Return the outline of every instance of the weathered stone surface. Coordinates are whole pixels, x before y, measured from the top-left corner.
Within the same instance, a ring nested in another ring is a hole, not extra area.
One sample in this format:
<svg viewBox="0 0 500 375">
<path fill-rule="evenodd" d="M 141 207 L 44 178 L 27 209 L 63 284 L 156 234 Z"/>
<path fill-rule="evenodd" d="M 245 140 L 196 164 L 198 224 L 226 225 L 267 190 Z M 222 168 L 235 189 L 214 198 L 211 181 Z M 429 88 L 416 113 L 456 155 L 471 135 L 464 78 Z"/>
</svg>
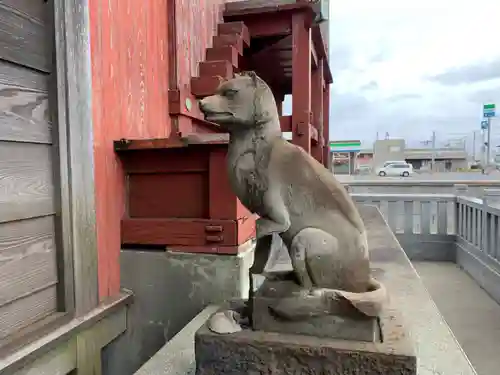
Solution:
<svg viewBox="0 0 500 375">
<path fill-rule="evenodd" d="M 308 303 L 307 310 L 312 310 L 311 304 L 301 295 L 302 291 L 296 283 L 290 280 L 266 280 L 255 294 L 253 306 L 253 329 L 262 331 L 308 335 L 320 337 L 361 341 L 374 341 L 379 339 L 379 330 L 377 318 L 365 316 L 356 309 L 346 300 L 342 299 L 331 303 L 330 309 L 337 312 L 333 315 L 322 315 L 293 321 L 282 319 L 272 312 L 272 307 L 279 303 L 282 298 L 297 298 L 297 304 Z M 318 307 L 318 311 L 322 311 L 322 304 Z"/>
<path fill-rule="evenodd" d="M 416 375 L 416 357 L 396 312 L 387 309 L 381 317 L 381 326 L 383 342 L 366 342 L 320 338 L 309 336 L 247 330 L 227 335 L 218 335 L 210 332 L 205 324 L 198 330 L 195 336 L 196 375 L 237 375 L 260 374 L 285 375 L 305 374 L 314 375 Z"/>
</svg>

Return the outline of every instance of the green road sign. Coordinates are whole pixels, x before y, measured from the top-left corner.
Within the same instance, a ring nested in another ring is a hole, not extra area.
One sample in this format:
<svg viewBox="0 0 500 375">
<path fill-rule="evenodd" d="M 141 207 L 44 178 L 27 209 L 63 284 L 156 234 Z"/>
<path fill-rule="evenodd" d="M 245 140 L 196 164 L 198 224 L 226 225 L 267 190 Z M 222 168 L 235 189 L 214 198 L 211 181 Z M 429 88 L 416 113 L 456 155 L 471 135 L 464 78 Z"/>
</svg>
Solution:
<svg viewBox="0 0 500 375">
<path fill-rule="evenodd" d="M 483 107 L 483 109 L 488 110 L 488 109 L 490 110 L 494 110 L 495 108 L 495 104 L 484 104 Z"/>
</svg>

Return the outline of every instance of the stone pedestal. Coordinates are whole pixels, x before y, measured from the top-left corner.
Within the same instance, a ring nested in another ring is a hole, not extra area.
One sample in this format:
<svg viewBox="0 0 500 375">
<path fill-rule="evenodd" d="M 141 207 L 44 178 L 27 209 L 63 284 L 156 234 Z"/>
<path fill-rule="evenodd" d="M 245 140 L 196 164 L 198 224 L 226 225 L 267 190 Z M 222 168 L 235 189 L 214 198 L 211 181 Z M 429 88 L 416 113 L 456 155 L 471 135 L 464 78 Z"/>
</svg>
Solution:
<svg viewBox="0 0 500 375">
<path fill-rule="evenodd" d="M 358 311 L 347 301 L 343 299 L 329 303 L 329 307 L 335 309 L 335 315 L 320 316 L 292 321 L 283 319 L 272 312 L 272 307 L 277 305 L 284 298 L 301 300 L 301 291 L 298 285 L 290 280 L 265 280 L 254 296 L 253 311 L 253 329 L 259 331 L 286 333 L 298 334 L 339 339 L 374 342 L 380 339 L 379 334 L 380 330 L 377 318 L 368 317 Z M 312 308 L 311 304 L 318 303 L 317 309 L 322 312 L 323 308 L 322 301 L 307 301 L 306 309 Z"/>
<path fill-rule="evenodd" d="M 373 375 L 377 374 L 392 375 L 417 375 L 416 358 L 398 315 L 395 311 L 387 309 L 379 318 L 381 338 L 374 342 L 335 339 L 302 335 L 248 330 L 226 335 L 221 335 L 211 332 L 206 324 L 199 329 L 195 336 L 196 375 L 255 375 L 259 374 L 286 375 L 298 374 L 319 375 Z"/>
</svg>

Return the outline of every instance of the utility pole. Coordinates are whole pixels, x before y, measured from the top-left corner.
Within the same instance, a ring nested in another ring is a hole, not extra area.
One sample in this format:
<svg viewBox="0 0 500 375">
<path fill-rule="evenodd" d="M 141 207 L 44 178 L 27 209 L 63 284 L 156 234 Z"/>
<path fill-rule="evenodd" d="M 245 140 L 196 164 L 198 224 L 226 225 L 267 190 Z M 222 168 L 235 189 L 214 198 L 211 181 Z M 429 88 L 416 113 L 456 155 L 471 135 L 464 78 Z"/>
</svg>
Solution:
<svg viewBox="0 0 500 375">
<path fill-rule="evenodd" d="M 485 151 L 483 156 L 485 160 L 484 161 L 484 167 L 486 167 L 490 164 L 491 160 L 491 117 L 495 117 L 495 104 L 489 103 L 491 104 L 483 104 L 483 118 L 487 119 L 482 121 L 481 126 L 483 130 L 483 150 Z M 487 138 L 485 141 L 485 134 Z"/>
<path fill-rule="evenodd" d="M 434 172 L 435 166 L 435 159 L 436 141 L 436 135 L 435 131 L 433 131 L 432 136 L 432 154 L 431 167 L 431 171 Z"/>
<path fill-rule="evenodd" d="M 487 156 L 486 162 L 486 166 L 488 166 L 490 164 L 491 160 L 491 117 L 488 117 L 487 122 L 488 120 L 487 137 L 487 147 L 486 158 Z"/>
<path fill-rule="evenodd" d="M 476 160 L 476 131 L 474 131 L 473 134 L 473 142 L 472 149 L 473 161 L 475 164 Z"/>
<path fill-rule="evenodd" d="M 484 169 L 486 162 L 486 131 L 484 128 L 481 133 L 482 137 L 481 148 L 481 163 Z"/>
</svg>

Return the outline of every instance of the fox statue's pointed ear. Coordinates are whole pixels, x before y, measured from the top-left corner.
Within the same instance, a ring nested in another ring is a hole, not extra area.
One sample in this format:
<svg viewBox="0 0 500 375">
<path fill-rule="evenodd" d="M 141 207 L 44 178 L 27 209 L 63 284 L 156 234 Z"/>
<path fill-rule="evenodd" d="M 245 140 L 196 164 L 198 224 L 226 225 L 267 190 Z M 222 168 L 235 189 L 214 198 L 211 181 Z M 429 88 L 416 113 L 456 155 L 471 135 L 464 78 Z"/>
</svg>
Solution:
<svg viewBox="0 0 500 375">
<path fill-rule="evenodd" d="M 257 74 L 253 71 L 249 71 L 245 73 L 248 76 L 252 79 L 254 86 L 257 87 L 258 85 L 258 78 Z"/>
</svg>

